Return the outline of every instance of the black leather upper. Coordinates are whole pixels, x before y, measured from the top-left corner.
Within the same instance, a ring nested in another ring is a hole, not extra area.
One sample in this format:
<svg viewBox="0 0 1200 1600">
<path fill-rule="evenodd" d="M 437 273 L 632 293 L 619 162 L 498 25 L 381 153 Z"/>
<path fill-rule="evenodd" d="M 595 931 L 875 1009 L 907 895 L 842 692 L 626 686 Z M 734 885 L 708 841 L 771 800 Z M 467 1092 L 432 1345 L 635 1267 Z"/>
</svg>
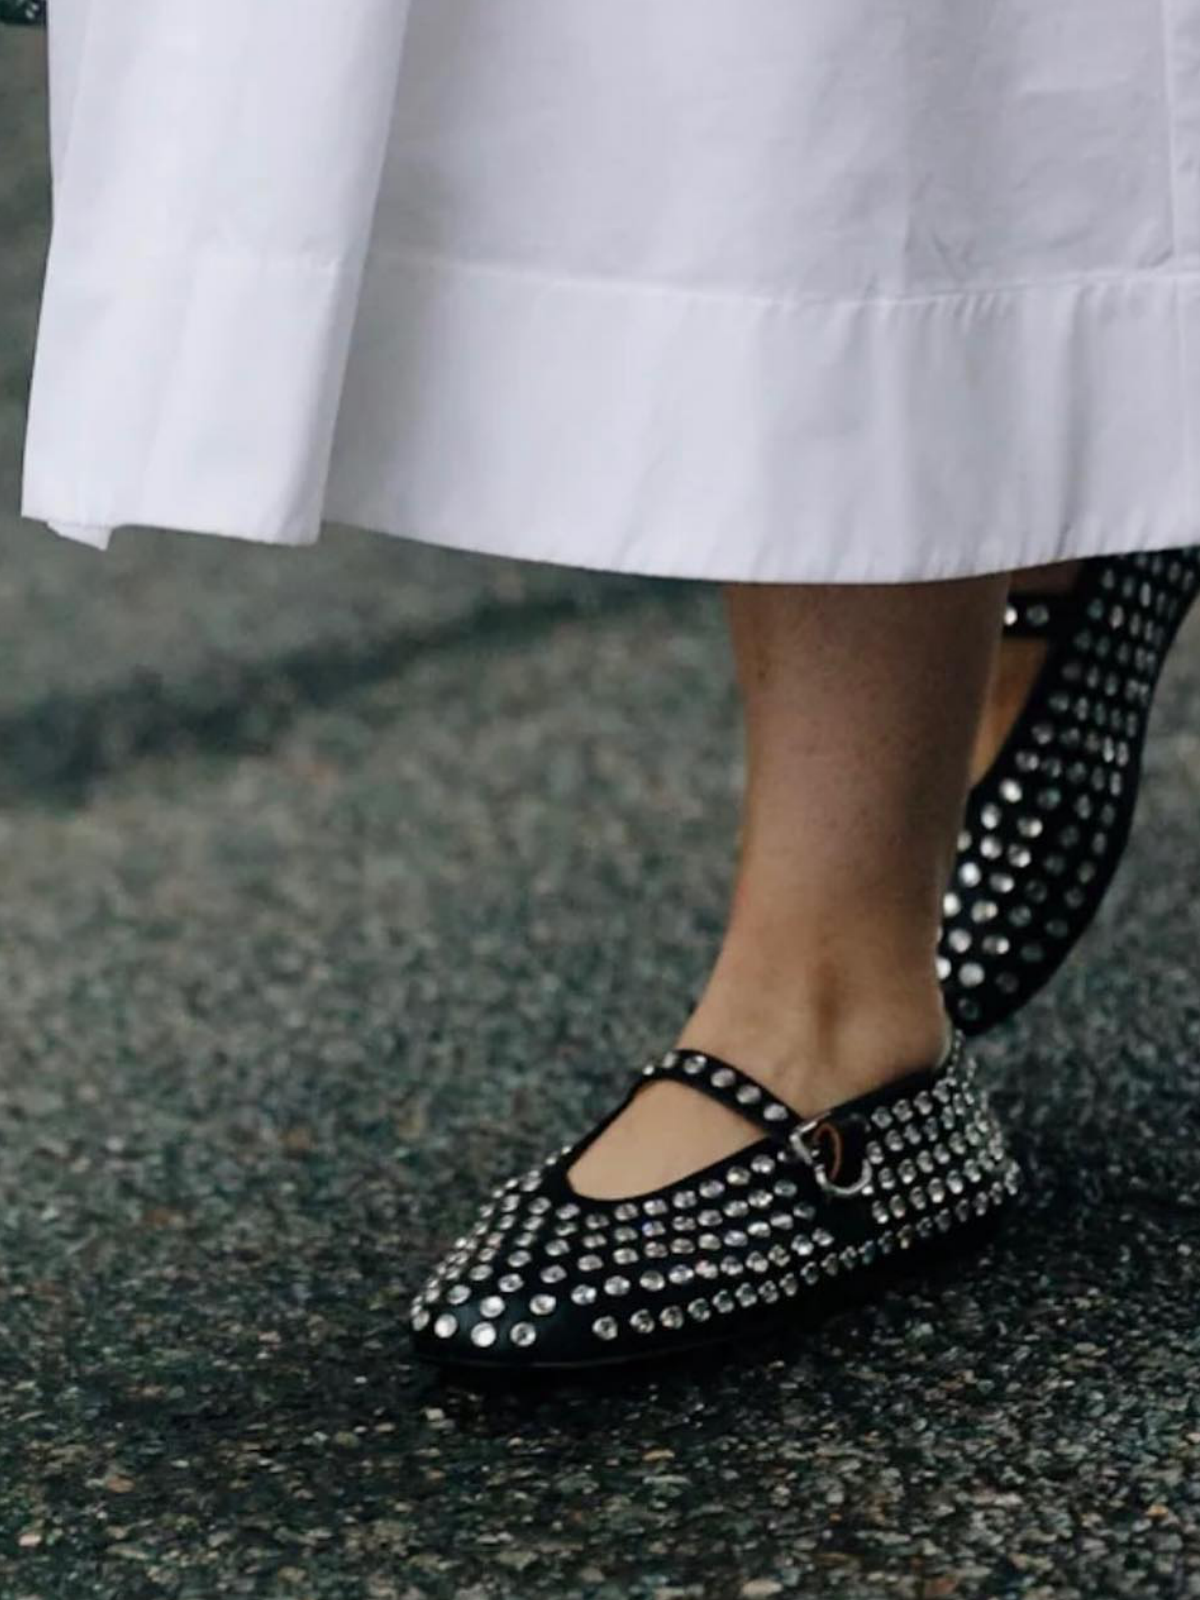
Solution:
<svg viewBox="0 0 1200 1600">
<path fill-rule="evenodd" d="M 946 1061 L 804 1121 L 743 1070 L 700 1051 L 668 1051 L 640 1072 L 619 1106 L 585 1136 L 495 1191 L 470 1232 L 456 1241 L 412 1304 L 412 1330 L 418 1353 L 442 1362 L 495 1366 L 583 1366 L 691 1347 L 819 1304 L 836 1278 L 863 1274 L 891 1255 L 917 1252 L 1001 1207 L 1016 1189 L 1018 1174 L 958 1041 Z M 759 1128 L 758 1140 L 697 1172 L 656 1190 L 619 1199 L 598 1199 L 577 1194 L 566 1175 L 576 1160 L 649 1078 L 676 1078 L 728 1106 Z"/>
</svg>

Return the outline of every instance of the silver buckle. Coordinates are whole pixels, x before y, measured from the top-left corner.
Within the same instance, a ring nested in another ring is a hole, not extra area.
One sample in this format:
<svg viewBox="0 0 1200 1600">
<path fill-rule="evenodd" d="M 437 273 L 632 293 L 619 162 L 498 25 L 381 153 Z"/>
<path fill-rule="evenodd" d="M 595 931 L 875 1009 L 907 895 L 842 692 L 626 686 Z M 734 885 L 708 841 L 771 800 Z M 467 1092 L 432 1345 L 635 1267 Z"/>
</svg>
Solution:
<svg viewBox="0 0 1200 1600">
<path fill-rule="evenodd" d="M 787 1141 L 793 1153 L 812 1170 L 819 1188 L 825 1193 L 837 1199 L 848 1199 L 870 1192 L 872 1187 L 872 1176 L 869 1163 L 864 1162 L 862 1172 L 852 1185 L 840 1185 L 835 1180 L 842 1160 L 842 1135 L 837 1123 L 826 1115 L 819 1115 L 793 1128 Z M 831 1176 L 818 1143 L 809 1144 L 810 1134 L 820 1140 L 822 1129 L 834 1140 L 834 1155 L 833 1176 Z"/>
</svg>

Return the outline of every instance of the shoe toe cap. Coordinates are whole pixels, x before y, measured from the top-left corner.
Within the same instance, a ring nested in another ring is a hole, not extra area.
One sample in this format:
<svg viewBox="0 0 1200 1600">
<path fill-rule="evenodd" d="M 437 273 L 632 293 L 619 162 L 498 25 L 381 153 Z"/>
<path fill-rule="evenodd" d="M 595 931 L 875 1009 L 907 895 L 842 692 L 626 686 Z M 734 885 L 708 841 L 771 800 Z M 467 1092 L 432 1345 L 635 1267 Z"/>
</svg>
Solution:
<svg viewBox="0 0 1200 1600">
<path fill-rule="evenodd" d="M 578 1341 L 577 1308 L 559 1297 L 536 1293 L 531 1296 L 474 1295 L 453 1305 L 443 1296 L 414 1308 L 409 1323 L 413 1346 L 419 1355 L 436 1360 L 509 1367 L 542 1364 L 560 1357 Z"/>
</svg>

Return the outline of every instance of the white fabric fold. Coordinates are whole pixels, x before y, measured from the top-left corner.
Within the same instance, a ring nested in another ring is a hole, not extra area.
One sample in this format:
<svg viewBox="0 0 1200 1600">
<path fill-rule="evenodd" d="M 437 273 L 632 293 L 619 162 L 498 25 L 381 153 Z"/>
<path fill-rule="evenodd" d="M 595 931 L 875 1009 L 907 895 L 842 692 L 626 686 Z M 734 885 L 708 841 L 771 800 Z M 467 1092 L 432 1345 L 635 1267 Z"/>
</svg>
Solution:
<svg viewBox="0 0 1200 1600">
<path fill-rule="evenodd" d="M 50 522 L 50 529 L 66 538 L 91 546 L 101 551 L 107 550 L 113 530 L 109 527 L 92 525 Z"/>
<path fill-rule="evenodd" d="M 53 94 L 54 222 L 30 407 L 24 503 L 27 516 L 78 525 L 171 522 L 173 504 L 184 524 L 279 542 L 310 542 L 318 534 L 334 425 L 394 105 L 407 13 L 406 0 L 153 0 L 59 0 L 50 19 Z"/>
</svg>

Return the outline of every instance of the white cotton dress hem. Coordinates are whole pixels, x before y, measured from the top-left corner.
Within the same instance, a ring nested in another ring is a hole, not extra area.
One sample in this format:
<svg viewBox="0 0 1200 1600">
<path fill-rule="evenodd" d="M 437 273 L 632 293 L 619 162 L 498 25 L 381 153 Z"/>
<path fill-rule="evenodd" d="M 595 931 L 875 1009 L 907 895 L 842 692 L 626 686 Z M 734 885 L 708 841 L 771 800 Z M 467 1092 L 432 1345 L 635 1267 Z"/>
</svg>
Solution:
<svg viewBox="0 0 1200 1600">
<path fill-rule="evenodd" d="M 41 472 L 33 432 L 22 513 L 100 550 L 123 525 L 162 527 L 281 545 L 313 544 L 326 520 L 469 551 L 650 576 L 727 581 L 858 583 L 956 579 L 1090 555 L 1181 547 L 1199 538 L 1193 473 L 1200 415 L 1200 277 L 1184 272 L 1114 275 L 903 298 L 778 300 L 541 275 L 487 264 L 381 254 L 367 259 L 326 479 L 317 491 L 303 431 L 279 476 L 309 492 L 252 510 L 244 476 L 223 484 L 216 453 L 208 470 L 177 453 L 170 468 L 120 497 L 83 479 L 68 486 L 58 463 Z M 205 415 L 200 373 L 181 370 L 177 380 Z M 207 405 L 221 417 L 236 403 L 217 377 Z M 259 379 L 256 406 L 275 403 Z"/>
<path fill-rule="evenodd" d="M 785 0 L 362 0 L 157 0 L 153 8 L 68 0 L 50 10 L 55 211 L 26 437 L 22 513 L 100 549 L 122 525 L 188 530 L 281 545 L 311 545 L 327 520 L 473 551 L 649 576 L 748 582 L 869 583 L 959 578 L 1088 556 L 1169 548 L 1200 540 L 1200 0 L 957 1 Z"/>
</svg>

